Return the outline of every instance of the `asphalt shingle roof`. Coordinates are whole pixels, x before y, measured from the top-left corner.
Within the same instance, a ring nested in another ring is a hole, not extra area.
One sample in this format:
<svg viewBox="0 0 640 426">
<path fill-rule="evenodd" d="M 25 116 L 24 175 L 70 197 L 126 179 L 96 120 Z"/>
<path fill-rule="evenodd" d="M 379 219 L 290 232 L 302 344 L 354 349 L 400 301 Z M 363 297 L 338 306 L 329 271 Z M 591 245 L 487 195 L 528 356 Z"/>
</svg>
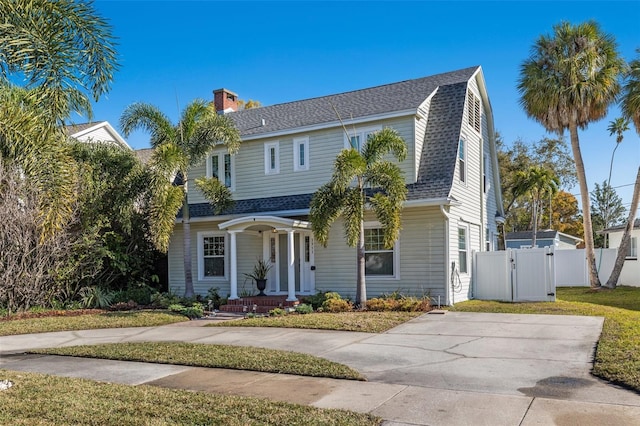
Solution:
<svg viewBox="0 0 640 426">
<path fill-rule="evenodd" d="M 302 127 L 337 122 L 336 110 L 341 119 L 358 118 L 407 110 L 416 109 L 439 87 L 467 82 L 478 69 L 478 66 L 421 78 L 348 92 L 269 106 L 238 111 L 228 114 L 240 131 L 242 137 L 252 136 Z M 261 126 L 264 118 L 265 125 Z"/>
<path fill-rule="evenodd" d="M 294 195 L 252 199 L 236 200 L 232 209 L 228 211 L 222 212 L 222 214 L 231 214 L 235 215 L 297 210 L 305 210 L 309 209 L 311 199 L 314 194 L 302 194 L 300 195 Z M 189 211 L 191 217 L 204 217 L 213 216 L 213 211 L 210 203 L 200 203 L 196 204 L 190 204 Z M 178 218 L 183 217 L 180 211 Z"/>
</svg>

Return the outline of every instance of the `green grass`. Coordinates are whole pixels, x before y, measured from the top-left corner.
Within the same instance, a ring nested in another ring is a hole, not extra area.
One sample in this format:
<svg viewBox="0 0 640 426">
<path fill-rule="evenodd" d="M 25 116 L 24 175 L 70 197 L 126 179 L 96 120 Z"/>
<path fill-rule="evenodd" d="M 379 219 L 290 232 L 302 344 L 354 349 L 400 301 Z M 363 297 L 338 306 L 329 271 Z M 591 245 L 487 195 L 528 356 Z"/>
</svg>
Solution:
<svg viewBox="0 0 640 426">
<path fill-rule="evenodd" d="M 133 386 L 93 382 L 89 380 L 58 377 L 29 373 L 0 370 L 0 379 L 7 379 L 13 382 L 13 387 L 0 393 L 0 424 L 37 426 L 50 425 L 155 425 L 226 425 L 230 426 L 253 425 L 345 425 L 372 426 L 381 424 L 382 419 L 369 415 L 340 410 L 329 410 L 250 397 L 225 396 L 178 390 L 173 390 L 143 385 Z"/>
<path fill-rule="evenodd" d="M 105 328 L 143 327 L 164 325 L 189 320 L 184 316 L 164 311 L 130 311 L 126 312 L 112 312 L 75 316 L 52 316 L 36 318 L 8 320 L 0 321 L 0 336 L 76 330 L 81 330 Z"/>
<path fill-rule="evenodd" d="M 615 290 L 593 291 L 587 288 L 557 288 L 557 302 L 523 303 L 510 303 L 474 300 L 457 304 L 450 310 L 469 312 L 489 312 L 535 314 L 551 314 L 574 315 L 601 316 L 605 318 L 602 334 L 598 343 L 592 374 L 601 378 L 640 392 L 640 288 L 626 287 L 619 287 Z"/>
<path fill-rule="evenodd" d="M 141 343 L 122 343 L 95 345 L 88 345 L 35 350 L 31 353 L 39 353 L 120 360 L 182 365 L 215 368 L 223 368 L 299 375 L 317 377 L 358 380 L 366 380 L 359 372 L 347 366 L 321 358 L 301 353 L 252 347 L 250 348 L 236 346 L 170 342 L 143 342 Z"/>
<path fill-rule="evenodd" d="M 237 321 L 229 321 L 210 324 L 206 326 L 219 327 L 269 327 L 315 329 L 364 332 L 371 333 L 381 333 L 423 314 L 425 312 L 347 312 L 343 313 L 317 313 L 300 315 L 294 314 L 279 316 L 249 318 Z"/>
</svg>

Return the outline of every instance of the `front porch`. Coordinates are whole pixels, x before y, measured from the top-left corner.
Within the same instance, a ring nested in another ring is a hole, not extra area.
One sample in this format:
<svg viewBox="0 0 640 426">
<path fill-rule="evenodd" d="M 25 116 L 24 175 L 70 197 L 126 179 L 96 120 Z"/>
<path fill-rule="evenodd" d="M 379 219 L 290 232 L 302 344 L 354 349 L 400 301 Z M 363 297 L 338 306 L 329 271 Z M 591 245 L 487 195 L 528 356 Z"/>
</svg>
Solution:
<svg viewBox="0 0 640 426">
<path fill-rule="evenodd" d="M 284 309 L 287 308 L 293 308 L 299 304 L 298 300 L 293 301 L 287 300 L 287 295 L 276 295 L 274 296 L 257 296 L 243 297 L 236 299 L 231 299 L 227 301 L 227 304 L 221 305 L 219 311 L 229 313 L 254 313 L 263 314 L 267 313 L 273 309 L 278 308 Z"/>
</svg>

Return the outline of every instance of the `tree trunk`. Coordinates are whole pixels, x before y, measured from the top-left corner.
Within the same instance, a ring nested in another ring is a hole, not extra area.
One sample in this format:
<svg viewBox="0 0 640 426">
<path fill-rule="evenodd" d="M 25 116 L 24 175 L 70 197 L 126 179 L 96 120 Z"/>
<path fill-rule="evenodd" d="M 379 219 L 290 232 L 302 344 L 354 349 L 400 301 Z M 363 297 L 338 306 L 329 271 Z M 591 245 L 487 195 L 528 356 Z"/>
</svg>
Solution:
<svg viewBox="0 0 640 426">
<path fill-rule="evenodd" d="M 360 309 L 366 308 L 367 297 L 366 293 L 365 270 L 365 258 L 364 235 L 364 220 L 360 220 L 360 229 L 357 250 L 357 282 L 356 303 Z"/>
<path fill-rule="evenodd" d="M 640 201 L 640 168 L 639 166 L 634 187 L 633 195 L 628 218 L 620 245 L 619 246 L 614 267 L 606 284 L 606 287 L 615 289 L 623 266 L 625 261 L 627 251 L 630 243 L 631 233 L 634 227 L 635 217 Z"/>
<path fill-rule="evenodd" d="M 578 131 L 575 120 L 570 120 L 572 121 L 569 127 L 571 144 L 574 159 L 575 163 L 580 192 L 583 215 L 583 220 L 585 247 L 589 274 L 589 279 L 591 288 L 597 288 L 601 286 L 598 275 L 594 245 L 590 203 L 590 195 L 588 189 L 584 165 L 579 144 Z"/>
<path fill-rule="evenodd" d="M 183 214 L 182 225 L 183 223 L 183 248 L 185 288 L 184 298 L 190 298 L 194 296 L 192 269 L 191 241 L 190 224 L 190 218 L 188 198 L 187 177 L 186 173 L 184 173 L 184 189 L 185 193 L 182 210 Z"/>
</svg>

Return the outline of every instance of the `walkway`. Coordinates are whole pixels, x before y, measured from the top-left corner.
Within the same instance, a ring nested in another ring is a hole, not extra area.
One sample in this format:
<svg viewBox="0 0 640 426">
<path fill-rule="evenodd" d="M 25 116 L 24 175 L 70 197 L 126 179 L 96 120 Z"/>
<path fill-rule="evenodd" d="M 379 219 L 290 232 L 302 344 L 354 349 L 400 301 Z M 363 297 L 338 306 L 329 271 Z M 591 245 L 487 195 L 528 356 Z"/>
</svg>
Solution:
<svg viewBox="0 0 640 426">
<path fill-rule="evenodd" d="M 445 314 L 426 314 L 383 334 L 264 328 L 201 327 L 207 320 L 194 321 L 158 327 L 96 330 L 0 337 L 0 369 L 30 371 L 135 385 L 144 384 L 209 392 L 258 396 L 328 408 L 340 408 L 372 413 L 386 419 L 385 425 L 532 425 L 536 424 L 637 425 L 640 418 L 640 395 L 605 383 L 589 375 L 594 348 L 602 328 L 602 318 L 570 316 L 463 313 L 449 312 Z M 126 341 L 181 341 L 263 347 L 309 353 L 351 366 L 364 374 L 369 382 L 361 382 L 238 371 L 47 356 L 23 355 L 28 349 Z"/>
</svg>

